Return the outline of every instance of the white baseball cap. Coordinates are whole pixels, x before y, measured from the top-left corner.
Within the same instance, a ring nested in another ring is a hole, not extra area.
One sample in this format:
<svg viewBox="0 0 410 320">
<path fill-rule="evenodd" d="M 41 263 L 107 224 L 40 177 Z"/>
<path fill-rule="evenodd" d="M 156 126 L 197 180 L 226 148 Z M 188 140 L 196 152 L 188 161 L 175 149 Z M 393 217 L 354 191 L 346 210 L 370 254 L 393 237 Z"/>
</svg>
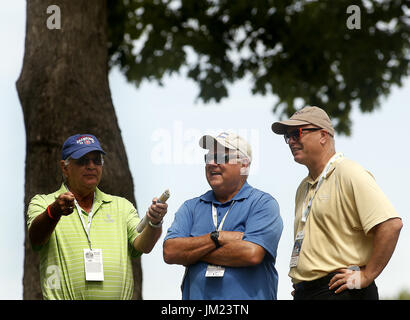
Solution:
<svg viewBox="0 0 410 320">
<path fill-rule="evenodd" d="M 235 150 L 240 152 L 240 153 L 248 158 L 251 163 L 252 159 L 252 152 L 251 147 L 247 141 L 243 138 L 235 133 L 229 132 L 221 132 L 218 136 L 214 137 L 210 135 L 205 135 L 200 138 L 199 143 L 200 147 L 204 149 L 211 149 L 218 148 L 218 144 L 224 148 L 227 148 L 231 150 Z"/>
</svg>

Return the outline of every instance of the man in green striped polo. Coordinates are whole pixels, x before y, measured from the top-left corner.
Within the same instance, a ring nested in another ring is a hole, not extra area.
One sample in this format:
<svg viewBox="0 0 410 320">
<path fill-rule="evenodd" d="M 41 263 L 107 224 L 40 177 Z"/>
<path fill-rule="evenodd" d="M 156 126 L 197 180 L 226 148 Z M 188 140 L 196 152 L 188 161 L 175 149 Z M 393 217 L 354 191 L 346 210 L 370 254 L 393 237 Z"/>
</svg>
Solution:
<svg viewBox="0 0 410 320">
<path fill-rule="evenodd" d="M 133 292 L 133 280 L 131 258 L 151 251 L 162 233 L 162 220 L 167 211 L 167 204 L 157 203 L 155 197 L 147 212 L 148 224 L 140 234 L 136 229 L 140 220 L 135 207 L 125 198 L 106 194 L 97 188 L 101 178 L 103 167 L 103 155 L 105 154 L 96 137 L 90 134 L 78 134 L 68 138 L 62 147 L 62 159 L 60 163 L 65 181 L 59 190 L 47 195 L 35 195 L 28 206 L 27 221 L 30 241 L 34 250 L 38 250 L 40 257 L 40 280 L 44 299 L 131 299 Z"/>
</svg>

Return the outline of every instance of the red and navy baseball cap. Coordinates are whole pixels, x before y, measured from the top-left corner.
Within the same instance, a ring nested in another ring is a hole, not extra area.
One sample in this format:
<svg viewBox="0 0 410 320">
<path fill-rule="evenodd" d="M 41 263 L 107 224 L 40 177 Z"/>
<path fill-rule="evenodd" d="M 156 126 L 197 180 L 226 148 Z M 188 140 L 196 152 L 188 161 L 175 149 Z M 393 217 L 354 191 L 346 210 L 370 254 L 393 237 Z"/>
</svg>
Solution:
<svg viewBox="0 0 410 320">
<path fill-rule="evenodd" d="M 89 134 L 77 134 L 72 136 L 71 136 L 64 142 L 62 150 L 62 160 L 66 160 L 69 156 L 74 159 L 78 159 L 90 152 L 94 151 L 98 151 L 105 155 L 105 153 L 101 147 L 99 142 L 97 138 L 93 135 Z"/>
</svg>

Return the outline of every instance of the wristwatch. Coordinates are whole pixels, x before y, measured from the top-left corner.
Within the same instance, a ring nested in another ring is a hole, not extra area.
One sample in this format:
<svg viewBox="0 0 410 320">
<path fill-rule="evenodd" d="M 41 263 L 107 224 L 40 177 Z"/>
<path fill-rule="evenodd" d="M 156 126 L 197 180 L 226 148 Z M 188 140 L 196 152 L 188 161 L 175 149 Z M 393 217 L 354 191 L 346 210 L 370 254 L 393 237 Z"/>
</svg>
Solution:
<svg viewBox="0 0 410 320">
<path fill-rule="evenodd" d="M 215 243 L 216 247 L 217 248 L 221 247 L 221 246 L 218 240 L 219 236 L 219 231 L 214 231 L 210 233 L 210 237 L 213 242 Z"/>
</svg>

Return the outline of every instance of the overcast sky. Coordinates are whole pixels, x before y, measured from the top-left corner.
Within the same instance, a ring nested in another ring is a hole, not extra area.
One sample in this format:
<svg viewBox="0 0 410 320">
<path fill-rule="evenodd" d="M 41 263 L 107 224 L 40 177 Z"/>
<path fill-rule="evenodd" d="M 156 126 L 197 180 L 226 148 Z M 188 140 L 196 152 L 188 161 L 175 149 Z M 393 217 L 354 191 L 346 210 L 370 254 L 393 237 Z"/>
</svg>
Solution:
<svg viewBox="0 0 410 320">
<path fill-rule="evenodd" d="M 276 98 L 250 95 L 250 84 L 246 79 L 230 87 L 230 97 L 218 105 L 214 104 L 205 105 L 196 101 L 198 89 L 194 83 L 181 77 L 166 78 L 164 88 L 147 82 L 138 89 L 127 83 L 120 72 L 114 69 L 110 75 L 110 87 L 133 177 L 138 208 L 142 217 L 152 198 L 169 188 L 171 193 L 168 212 L 164 222 L 164 236 L 174 217 L 174 213 L 185 200 L 198 196 L 209 189 L 204 175 L 203 152 L 198 145 L 198 138 L 205 133 L 217 133 L 230 129 L 245 137 L 253 147 L 254 159 L 248 181 L 253 186 L 269 193 L 278 200 L 284 224 L 283 234 L 279 244 L 276 268 L 279 274 L 278 299 L 291 299 L 291 282 L 287 275 L 293 236 L 294 195 L 296 188 L 307 173 L 306 168 L 294 162 L 289 150 L 282 137 L 273 134 L 270 128 L 271 124 L 278 119 L 271 110 Z M 0 255 L 4 258 L 0 267 L 0 299 L 22 299 L 24 224 L 24 183 L 25 135 L 22 112 L 14 85 L 21 70 L 24 47 L 25 17 L 25 1 L 19 0 L 3 4 L 0 13 L 0 41 L 4 44 L 0 53 L 0 94 L 2 99 L 0 130 L 2 138 L 1 177 L 0 192 L 4 198 L 0 240 Z M 403 88 L 394 88 L 390 96 L 383 101 L 380 109 L 370 114 L 362 114 L 355 110 L 352 115 L 353 124 L 351 136 L 347 138 L 336 135 L 336 149 L 372 172 L 379 184 L 403 219 L 404 224 L 398 245 L 391 261 L 376 281 L 381 297 L 388 297 L 397 294 L 401 289 L 410 288 L 410 279 L 407 275 L 410 265 L 408 250 L 410 235 L 407 226 L 410 171 L 407 163 L 410 156 L 407 130 L 410 119 L 410 80 L 406 79 Z M 181 295 L 179 288 L 184 267 L 164 264 L 162 257 L 162 237 L 151 254 L 143 256 L 143 298 L 148 299 L 180 299 Z"/>
</svg>

